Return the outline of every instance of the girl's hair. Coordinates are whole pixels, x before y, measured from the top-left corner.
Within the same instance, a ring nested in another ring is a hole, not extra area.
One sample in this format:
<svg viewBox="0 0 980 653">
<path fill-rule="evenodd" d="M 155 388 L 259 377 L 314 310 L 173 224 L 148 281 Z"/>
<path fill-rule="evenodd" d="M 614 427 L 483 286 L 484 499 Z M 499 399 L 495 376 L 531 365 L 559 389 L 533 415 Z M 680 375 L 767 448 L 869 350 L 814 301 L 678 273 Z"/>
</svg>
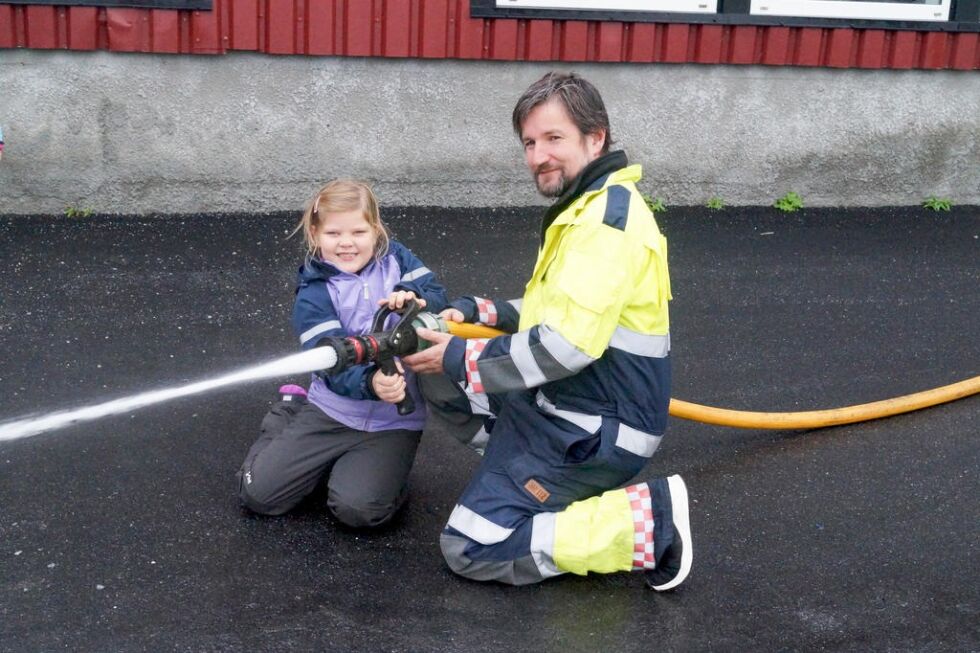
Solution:
<svg viewBox="0 0 980 653">
<path fill-rule="evenodd" d="M 349 179 L 337 179 L 326 184 L 309 200 L 300 221 L 290 236 L 302 231 L 307 249 L 307 256 L 311 258 L 317 254 L 318 246 L 316 232 L 326 214 L 331 213 L 360 210 L 369 226 L 374 230 L 377 236 L 374 255 L 377 261 L 386 254 L 389 247 L 390 237 L 385 225 L 381 222 L 377 199 L 370 187 L 365 182 Z"/>
</svg>

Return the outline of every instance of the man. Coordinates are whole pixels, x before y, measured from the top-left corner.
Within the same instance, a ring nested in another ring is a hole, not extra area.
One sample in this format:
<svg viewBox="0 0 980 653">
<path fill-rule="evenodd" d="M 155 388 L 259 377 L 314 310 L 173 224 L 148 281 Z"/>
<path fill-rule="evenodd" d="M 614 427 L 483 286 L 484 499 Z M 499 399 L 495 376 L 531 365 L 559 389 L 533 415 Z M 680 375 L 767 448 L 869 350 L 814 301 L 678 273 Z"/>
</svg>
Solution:
<svg viewBox="0 0 980 653">
<path fill-rule="evenodd" d="M 635 186 L 641 175 L 640 165 L 629 166 L 624 152 L 611 150 L 610 124 L 601 96 L 589 82 L 573 74 L 548 73 L 525 92 L 514 109 L 513 126 L 523 145 L 527 165 L 541 194 L 556 200 L 544 215 L 537 263 L 520 305 L 474 297 L 461 298 L 445 314 L 449 319 L 478 321 L 509 333 L 489 340 L 466 340 L 420 328 L 418 335 L 436 344 L 403 360 L 418 373 L 446 375 L 428 378 L 424 386 L 435 408 L 448 417 L 453 410 L 488 415 L 485 427 L 473 441 L 486 446 L 482 464 L 452 513 L 441 538 L 442 552 L 453 571 L 473 579 L 526 585 L 558 574 L 644 570 L 648 585 L 660 591 L 678 586 L 690 572 L 692 555 L 686 486 L 679 475 L 617 489 L 641 471 L 659 444 L 667 421 L 670 379 L 668 309 L 670 294 L 665 240 Z M 447 377 L 455 383 L 452 394 L 433 380 Z"/>
</svg>

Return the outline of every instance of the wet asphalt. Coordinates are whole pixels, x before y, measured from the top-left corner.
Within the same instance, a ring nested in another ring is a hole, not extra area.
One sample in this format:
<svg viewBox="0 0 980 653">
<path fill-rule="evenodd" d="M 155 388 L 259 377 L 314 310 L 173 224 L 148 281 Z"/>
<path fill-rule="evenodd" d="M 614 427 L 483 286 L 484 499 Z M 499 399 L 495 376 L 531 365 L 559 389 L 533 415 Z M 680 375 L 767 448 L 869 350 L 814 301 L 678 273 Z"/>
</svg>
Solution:
<svg viewBox="0 0 980 653">
<path fill-rule="evenodd" d="M 249 383 L 0 445 L 0 651 L 761 651 L 980 651 L 980 396 L 895 418 L 806 432 L 738 430 L 675 419 L 644 475 L 683 474 L 691 491 L 695 563 L 687 584 L 665 596 L 646 590 L 639 575 L 564 577 L 522 589 L 455 578 L 441 560 L 437 535 L 479 459 L 438 428 L 426 432 L 411 479 L 411 500 L 391 525 L 375 533 L 346 530 L 314 503 L 285 518 L 260 518 L 239 510 L 233 478 L 279 385 L 294 377 Z M 980 206 L 936 214 L 916 208 L 808 209 L 791 215 L 760 207 L 713 210 L 671 207 L 659 220 L 670 241 L 674 396 L 693 402 L 749 410 L 805 410 L 868 402 L 938 386 L 980 375 Z M 300 243 L 286 239 L 294 214 L 66 218 L 58 216 L 0 218 L 0 421 L 80 406 L 222 374 L 296 351 L 288 320 Z M 415 209 L 386 211 L 392 231 L 440 275 L 452 293 L 519 296 L 535 254 L 538 210 Z"/>
</svg>

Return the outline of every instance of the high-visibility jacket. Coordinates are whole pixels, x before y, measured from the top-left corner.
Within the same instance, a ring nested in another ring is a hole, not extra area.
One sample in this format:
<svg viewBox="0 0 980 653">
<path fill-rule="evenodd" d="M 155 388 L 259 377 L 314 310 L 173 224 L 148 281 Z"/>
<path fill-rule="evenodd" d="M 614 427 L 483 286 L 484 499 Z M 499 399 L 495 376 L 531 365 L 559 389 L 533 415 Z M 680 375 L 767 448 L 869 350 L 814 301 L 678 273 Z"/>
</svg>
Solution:
<svg viewBox="0 0 980 653">
<path fill-rule="evenodd" d="M 484 342 L 469 341 L 464 345 L 452 342 L 444 362 L 461 361 L 456 366 L 446 365 L 450 375 L 469 382 L 472 391 L 500 394 L 515 390 L 537 388 L 537 407 L 594 432 L 601 416 L 620 421 L 621 446 L 642 456 L 652 455 L 665 429 L 670 392 L 669 331 L 668 301 L 671 297 L 666 242 L 635 184 L 642 178 L 640 165 L 626 166 L 625 156 L 618 152 L 605 156 L 622 161 L 623 166 L 591 181 L 553 220 L 546 230 L 536 264 L 520 305 L 519 332 Z"/>
<path fill-rule="evenodd" d="M 587 358 L 588 362 L 575 374 L 545 384 L 541 391 L 559 407 L 615 416 L 627 424 L 648 433 L 663 434 L 669 397 L 669 325 L 668 302 L 671 296 L 667 263 L 667 244 L 651 212 L 634 185 L 642 177 L 639 164 L 610 173 L 601 188 L 583 193 L 551 223 L 521 305 L 521 330 L 540 324 L 554 330 L 576 350 L 567 360 Z"/>
</svg>

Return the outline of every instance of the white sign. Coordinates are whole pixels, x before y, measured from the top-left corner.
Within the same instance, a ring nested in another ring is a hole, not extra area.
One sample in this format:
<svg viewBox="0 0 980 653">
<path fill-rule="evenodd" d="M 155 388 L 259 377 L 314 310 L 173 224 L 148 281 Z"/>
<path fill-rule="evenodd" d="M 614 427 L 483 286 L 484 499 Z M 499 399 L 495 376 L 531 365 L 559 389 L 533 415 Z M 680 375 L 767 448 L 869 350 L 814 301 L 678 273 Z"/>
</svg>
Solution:
<svg viewBox="0 0 980 653">
<path fill-rule="evenodd" d="M 750 13 L 754 15 L 856 19 L 874 19 L 920 21 L 948 21 L 951 7 L 951 0 L 934 0 L 935 4 L 924 2 L 902 2 L 892 1 L 878 2 L 862 0 L 751 0 Z"/>
<path fill-rule="evenodd" d="M 553 0 L 496 0 L 496 7 L 502 9 L 542 9 L 565 10 L 606 11 L 679 12 L 692 13 L 717 13 L 717 0 Z"/>
</svg>

